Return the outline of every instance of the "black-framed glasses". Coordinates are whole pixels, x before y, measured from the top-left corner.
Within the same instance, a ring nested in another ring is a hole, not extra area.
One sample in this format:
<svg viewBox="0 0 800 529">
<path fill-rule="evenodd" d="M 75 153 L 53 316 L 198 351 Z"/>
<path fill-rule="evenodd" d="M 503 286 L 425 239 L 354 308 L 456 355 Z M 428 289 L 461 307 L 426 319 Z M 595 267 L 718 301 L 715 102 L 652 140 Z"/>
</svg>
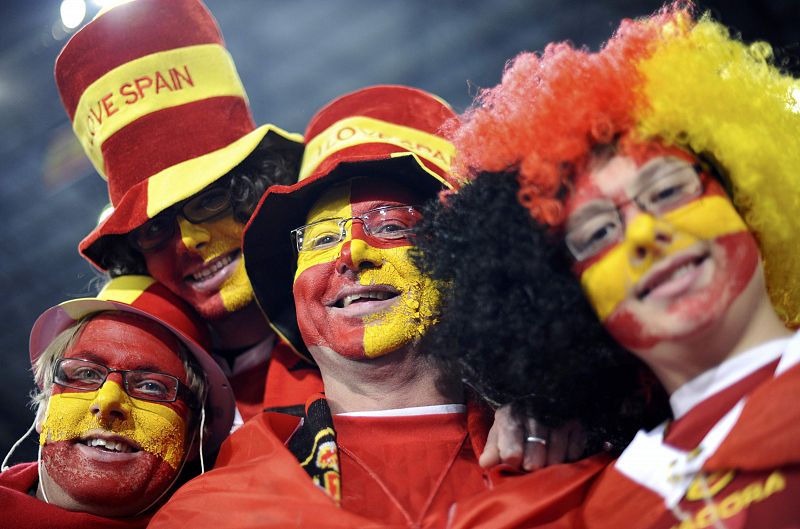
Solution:
<svg viewBox="0 0 800 529">
<path fill-rule="evenodd" d="M 54 382 L 62 386 L 83 391 L 92 391 L 101 388 L 111 373 L 121 373 L 124 391 L 130 396 L 138 399 L 156 402 L 175 402 L 179 397 L 183 398 L 191 408 L 197 408 L 197 400 L 189 388 L 175 376 L 163 373 L 143 370 L 114 370 L 96 362 L 77 358 L 60 358 L 54 366 Z"/>
<path fill-rule="evenodd" d="M 190 198 L 163 211 L 139 227 L 131 231 L 128 237 L 132 245 L 137 249 L 143 252 L 153 251 L 171 239 L 175 232 L 177 223 L 176 217 L 179 213 L 188 221 L 194 224 L 210 221 L 229 213 L 233 208 L 231 191 L 225 186 L 215 186 L 202 191 Z"/>
<path fill-rule="evenodd" d="M 616 203 L 610 199 L 593 201 L 573 214 L 568 222 L 565 240 L 568 249 L 577 262 L 583 261 L 592 257 L 624 239 L 625 226 L 620 209 L 630 203 L 635 203 L 640 210 L 654 216 L 659 217 L 698 198 L 703 193 L 703 182 L 701 176 L 705 171 L 700 164 L 692 164 L 679 158 L 662 158 L 663 167 L 657 167 L 641 178 L 637 191 L 631 199 Z"/>
<path fill-rule="evenodd" d="M 346 224 L 351 221 L 359 221 L 363 224 L 364 230 L 369 236 L 385 240 L 394 240 L 406 238 L 412 233 L 414 225 L 423 217 L 416 206 L 388 206 L 376 208 L 368 211 L 361 215 L 347 218 L 337 217 L 320 220 L 297 228 L 290 232 L 295 247 L 298 252 L 304 252 L 322 250 L 333 247 L 346 238 Z"/>
</svg>

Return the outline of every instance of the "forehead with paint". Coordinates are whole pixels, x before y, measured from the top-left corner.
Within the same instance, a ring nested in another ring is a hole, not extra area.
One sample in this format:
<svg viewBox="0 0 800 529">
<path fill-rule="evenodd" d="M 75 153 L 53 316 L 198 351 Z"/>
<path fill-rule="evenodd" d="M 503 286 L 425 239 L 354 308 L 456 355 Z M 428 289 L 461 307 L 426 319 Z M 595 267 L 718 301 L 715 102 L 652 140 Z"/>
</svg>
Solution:
<svg viewBox="0 0 800 529">
<path fill-rule="evenodd" d="M 338 243 L 319 249 L 304 250 L 299 252 L 293 289 L 300 331 L 312 354 L 322 349 L 331 350 L 344 357 L 358 359 L 383 356 L 411 343 L 422 334 L 430 321 L 432 310 L 437 300 L 436 291 L 431 281 L 420 274 L 409 256 L 411 245 L 408 235 L 396 236 L 397 232 L 411 228 L 419 218 L 419 213 L 409 208 L 383 210 L 378 208 L 418 205 L 424 198 L 389 178 L 370 177 L 352 180 L 325 192 L 310 210 L 306 220 L 305 237 L 320 235 L 315 231 L 333 229 L 336 235 L 344 225 L 346 234 Z"/>
<path fill-rule="evenodd" d="M 48 497 L 61 499 L 74 509 L 110 516 L 131 516 L 149 507 L 171 486 L 179 473 L 187 450 L 187 430 L 191 415 L 188 405 L 180 396 L 173 402 L 155 402 L 148 396 L 158 395 L 162 385 L 169 385 L 167 375 L 187 384 L 187 374 L 182 359 L 177 355 L 181 347 L 176 337 L 156 322 L 134 314 L 111 312 L 97 315 L 86 323 L 65 351 L 58 367 L 41 430 L 43 477 L 41 488 Z M 110 370 L 146 371 L 152 374 L 106 372 Z M 87 385 L 100 387 L 89 390 L 76 388 Z"/>
<path fill-rule="evenodd" d="M 566 243 L 576 260 L 575 270 L 592 305 L 607 328 L 622 345 L 635 352 L 646 352 L 662 342 L 678 341 L 696 336 L 721 319 L 730 304 L 741 295 L 758 268 L 758 250 L 752 237 L 718 182 L 701 166 L 696 158 L 684 151 L 663 147 L 644 149 L 647 154 L 638 156 L 620 153 L 595 159 L 585 172 L 578 175 L 567 204 Z"/>
</svg>

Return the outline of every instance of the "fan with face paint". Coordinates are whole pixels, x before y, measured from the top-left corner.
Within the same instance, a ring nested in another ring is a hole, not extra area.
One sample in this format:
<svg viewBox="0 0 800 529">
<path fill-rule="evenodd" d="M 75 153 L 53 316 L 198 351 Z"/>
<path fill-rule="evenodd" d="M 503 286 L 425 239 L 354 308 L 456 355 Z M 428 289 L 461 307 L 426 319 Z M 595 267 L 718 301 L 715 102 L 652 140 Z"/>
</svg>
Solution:
<svg viewBox="0 0 800 529">
<path fill-rule="evenodd" d="M 408 237 L 386 239 L 367 233 L 364 222 L 357 219 L 346 223 L 346 236 L 337 244 L 323 250 L 300 252 L 293 290 L 301 333 L 312 354 L 325 350 L 353 359 L 372 358 L 391 353 L 412 342 L 423 334 L 430 323 L 437 298 L 437 292 L 431 280 L 421 275 L 409 256 L 411 243 Z M 308 213 L 306 225 L 332 218 L 350 219 L 384 207 L 411 206 L 424 200 L 416 194 L 389 180 L 377 178 L 358 178 L 334 188 L 322 195 Z M 396 218 L 397 225 L 405 229 L 410 228 L 419 216 L 409 215 L 408 219 Z"/>
<path fill-rule="evenodd" d="M 201 344 L 209 342 L 206 327 L 188 305 L 151 278 L 144 276 L 122 276 L 111 281 L 95 298 L 72 299 L 48 310 L 36 321 L 31 334 L 30 354 L 40 392 L 35 399 L 39 406 L 36 422 L 41 447 L 36 497 L 44 503 L 25 506 L 16 501 L 8 515 L 14 518 L 18 508 L 50 517 L 54 507 L 106 518 L 138 517 L 165 500 L 189 459 L 213 453 L 230 430 L 234 409 L 233 394 L 221 370 Z M 199 434 L 201 427 L 207 433 L 201 447 Z"/>
<path fill-rule="evenodd" d="M 784 405 L 799 398 L 800 338 L 785 326 L 799 321 L 798 256 L 793 240 L 797 230 L 797 165 L 800 161 L 800 145 L 797 138 L 796 81 L 770 63 L 769 47 L 763 43 L 746 46 L 706 14 L 696 21 L 688 4 L 677 2 L 642 20 L 626 20 L 598 53 L 564 43 L 549 45 L 542 54 L 524 53 L 511 62 L 499 85 L 484 92 L 453 134 L 461 158 L 456 165 L 470 181 L 442 209 L 453 216 L 469 214 L 457 196 L 491 189 L 489 182 L 500 171 L 513 179 L 517 205 L 524 206 L 532 219 L 508 224 L 507 230 L 532 232 L 529 261 L 541 274 L 518 284 L 532 296 L 551 291 L 543 285 L 572 271 L 599 320 L 616 342 L 648 365 L 670 397 L 672 420 L 638 432 L 610 470 L 597 482 L 583 506 L 584 525 L 592 528 L 643 527 L 654 529 L 710 525 L 746 527 L 793 527 L 800 514 L 795 498 L 799 487 L 798 413 Z M 452 290 L 472 288 L 492 265 L 451 260 L 452 270 L 438 270 L 437 279 L 457 278 Z M 423 233 L 428 249 L 462 231 L 462 226 L 439 224 L 439 232 Z M 545 387 L 564 389 L 572 374 L 555 366 Z M 505 211 L 481 212 L 489 234 L 502 223 Z M 559 251 L 570 261 L 546 267 L 535 254 Z M 496 377 L 537 394 L 540 387 L 514 374 Z M 779 479 L 779 488 L 751 502 L 741 502 L 748 492 L 770 486 Z M 580 334 L 574 320 L 549 321 L 548 326 Z M 476 361 L 475 371 L 493 368 L 500 354 Z M 608 365 L 600 361 L 591 365 L 596 377 L 606 376 Z M 470 321 L 450 321 L 451 334 Z M 565 350 L 572 364 L 583 353 Z M 538 352 L 512 350 L 514 358 Z"/>
</svg>

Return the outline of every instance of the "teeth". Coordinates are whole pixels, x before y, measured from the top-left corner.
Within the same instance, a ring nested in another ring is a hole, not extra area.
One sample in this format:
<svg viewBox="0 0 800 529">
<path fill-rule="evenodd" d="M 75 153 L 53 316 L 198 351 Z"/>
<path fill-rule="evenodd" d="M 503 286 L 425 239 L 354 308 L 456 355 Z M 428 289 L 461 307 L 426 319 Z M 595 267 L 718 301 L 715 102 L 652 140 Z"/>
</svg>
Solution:
<svg viewBox="0 0 800 529">
<path fill-rule="evenodd" d="M 686 273 L 695 267 L 694 263 L 687 263 L 674 271 L 670 276 L 670 280 L 678 278 Z"/>
<path fill-rule="evenodd" d="M 387 292 L 380 291 L 378 292 L 370 292 L 359 294 L 346 296 L 342 301 L 342 307 L 347 307 L 352 303 L 358 300 L 365 299 L 384 300 L 389 299 L 395 294 Z"/>
<path fill-rule="evenodd" d="M 128 453 L 132 451 L 131 447 L 127 444 L 122 442 L 118 442 L 97 438 L 86 439 L 85 443 L 87 446 L 94 447 L 102 447 L 106 449 L 106 450 L 124 453 Z"/>
<path fill-rule="evenodd" d="M 229 264 L 233 261 L 233 256 L 229 255 L 216 261 L 211 265 L 191 275 L 193 280 L 199 282 L 209 278 L 217 272 Z"/>
</svg>

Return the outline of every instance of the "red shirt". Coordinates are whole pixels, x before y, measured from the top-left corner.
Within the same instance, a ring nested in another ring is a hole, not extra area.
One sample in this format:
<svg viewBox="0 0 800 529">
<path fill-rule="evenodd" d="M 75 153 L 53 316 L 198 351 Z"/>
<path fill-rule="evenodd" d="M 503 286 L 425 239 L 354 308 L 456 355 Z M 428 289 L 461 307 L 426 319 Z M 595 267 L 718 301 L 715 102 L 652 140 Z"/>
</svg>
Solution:
<svg viewBox="0 0 800 529">
<path fill-rule="evenodd" d="M 412 527 L 425 525 L 421 522 L 430 512 L 449 508 L 452 503 L 490 488 L 490 479 L 479 465 L 469 439 L 466 412 L 424 415 L 354 417 L 337 415 L 333 417 L 339 447 L 342 482 L 342 508 L 374 520 Z"/>
<path fill-rule="evenodd" d="M 591 491 L 583 512 L 585 527 L 596 529 L 631 527 L 646 529 L 692 529 L 720 525 L 730 529 L 797 529 L 800 524 L 800 444 L 797 440 L 800 431 L 800 336 L 790 340 L 767 344 L 724 363 L 721 370 L 702 375 L 673 394 L 673 405 L 677 419 L 671 424 L 648 433 L 640 432 L 615 465 L 607 470 Z"/>
</svg>

